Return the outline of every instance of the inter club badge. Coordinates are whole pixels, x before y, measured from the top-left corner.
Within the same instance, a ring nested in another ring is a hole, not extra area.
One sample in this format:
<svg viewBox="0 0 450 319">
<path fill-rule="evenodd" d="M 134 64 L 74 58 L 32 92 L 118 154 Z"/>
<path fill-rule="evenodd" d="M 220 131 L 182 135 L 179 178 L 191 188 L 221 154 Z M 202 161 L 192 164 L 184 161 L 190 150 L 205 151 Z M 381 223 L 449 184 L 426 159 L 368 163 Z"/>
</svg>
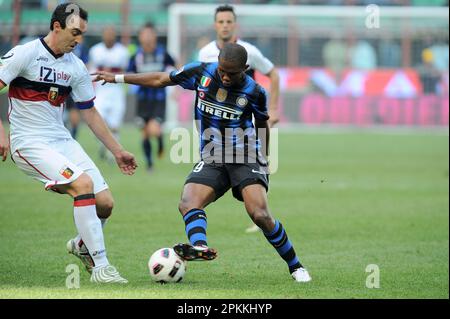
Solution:
<svg viewBox="0 0 450 319">
<path fill-rule="evenodd" d="M 243 108 L 244 107 L 248 104 L 248 101 L 246 97 L 245 96 L 241 96 L 237 98 L 236 103 L 238 106 Z"/>
</svg>

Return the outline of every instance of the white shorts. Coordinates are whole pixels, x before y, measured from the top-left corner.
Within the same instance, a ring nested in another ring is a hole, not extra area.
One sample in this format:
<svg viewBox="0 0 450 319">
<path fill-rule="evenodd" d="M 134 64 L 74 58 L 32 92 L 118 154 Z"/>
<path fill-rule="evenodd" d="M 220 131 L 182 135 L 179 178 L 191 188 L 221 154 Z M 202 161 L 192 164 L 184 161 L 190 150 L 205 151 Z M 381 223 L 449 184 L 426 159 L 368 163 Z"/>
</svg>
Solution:
<svg viewBox="0 0 450 319">
<path fill-rule="evenodd" d="M 30 143 L 21 143 L 11 155 L 17 167 L 27 175 L 45 184 L 45 189 L 48 190 L 54 186 L 68 184 L 76 180 L 83 172 L 89 175 L 93 181 L 94 189 L 94 195 L 108 188 L 108 186 L 100 172 L 94 163 L 85 152 L 77 141 L 70 139 L 62 139 L 54 141 L 42 141 Z"/>
<path fill-rule="evenodd" d="M 97 110 L 107 124 L 110 129 L 118 130 L 121 126 L 123 122 L 124 117 L 126 108 L 125 97 L 123 92 L 118 92 L 121 94 L 114 94 L 106 95 L 103 93 L 96 96 L 95 105 Z"/>
</svg>

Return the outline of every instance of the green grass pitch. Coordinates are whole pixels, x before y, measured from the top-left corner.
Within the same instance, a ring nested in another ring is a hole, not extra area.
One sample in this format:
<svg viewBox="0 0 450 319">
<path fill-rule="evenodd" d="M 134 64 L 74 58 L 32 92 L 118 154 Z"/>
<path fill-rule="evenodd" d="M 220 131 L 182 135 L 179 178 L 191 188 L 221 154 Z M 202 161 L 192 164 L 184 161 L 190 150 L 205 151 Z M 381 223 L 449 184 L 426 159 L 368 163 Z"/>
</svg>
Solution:
<svg viewBox="0 0 450 319">
<path fill-rule="evenodd" d="M 274 216 L 282 221 L 301 260 L 310 271 L 314 281 L 307 284 L 297 284 L 290 277 L 285 264 L 260 233 L 247 234 L 243 231 L 251 223 L 242 204 L 233 199 L 230 192 L 207 209 L 209 245 L 218 249 L 219 257 L 214 262 L 189 262 L 184 280 L 180 284 L 161 285 L 151 282 L 146 263 L 154 250 L 185 241 L 184 224 L 177 210 L 177 206 L 183 183 L 193 164 L 174 165 L 167 157 L 157 162 L 154 174 L 146 174 L 140 149 L 139 132 L 135 127 L 127 126 L 122 130 L 122 143 L 138 157 L 141 166 L 134 177 L 122 176 L 116 167 L 98 161 L 97 143 L 85 126 L 81 130 L 80 142 L 99 166 L 115 197 L 115 210 L 105 229 L 105 237 L 109 259 L 130 282 L 127 286 L 96 286 L 90 283 L 88 274 L 80 267 L 80 289 L 66 289 L 66 267 L 71 264 L 82 265 L 76 258 L 66 253 L 65 242 L 76 233 L 73 221 L 72 202 L 68 197 L 44 192 L 41 184 L 28 178 L 16 168 L 12 162 L 0 163 L 0 298 L 349 298 L 449 298 L 449 165 L 448 130 L 438 134 L 422 132 L 403 134 L 347 131 L 336 134 L 321 134 L 317 132 L 285 132 L 280 134 L 279 171 L 271 177 L 269 197 L 270 208 Z M 379 288 L 367 289 L 366 280 L 370 273 L 365 270 L 370 263 L 379 266 Z"/>
</svg>

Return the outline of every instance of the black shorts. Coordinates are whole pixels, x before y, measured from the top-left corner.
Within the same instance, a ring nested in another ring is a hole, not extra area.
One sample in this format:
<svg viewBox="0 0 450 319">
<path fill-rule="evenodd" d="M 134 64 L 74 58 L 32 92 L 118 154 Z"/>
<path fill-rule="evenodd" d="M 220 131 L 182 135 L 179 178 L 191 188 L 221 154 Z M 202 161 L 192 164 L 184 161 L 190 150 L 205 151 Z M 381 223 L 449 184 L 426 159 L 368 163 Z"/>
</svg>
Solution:
<svg viewBox="0 0 450 319">
<path fill-rule="evenodd" d="M 137 109 L 137 116 L 143 119 L 146 123 L 151 120 L 155 119 L 160 123 L 164 123 L 166 116 L 166 101 L 154 101 L 142 100 L 138 100 Z"/>
<path fill-rule="evenodd" d="M 195 183 L 209 186 L 213 188 L 216 196 L 215 201 L 221 197 L 231 188 L 234 197 L 240 201 L 243 201 L 242 193 L 242 189 L 249 185 L 256 184 L 261 184 L 268 192 L 269 180 L 268 167 L 258 163 L 230 164 L 226 164 L 206 163 L 200 160 L 194 167 L 192 171 L 187 178 L 185 184 L 190 183 Z"/>
</svg>

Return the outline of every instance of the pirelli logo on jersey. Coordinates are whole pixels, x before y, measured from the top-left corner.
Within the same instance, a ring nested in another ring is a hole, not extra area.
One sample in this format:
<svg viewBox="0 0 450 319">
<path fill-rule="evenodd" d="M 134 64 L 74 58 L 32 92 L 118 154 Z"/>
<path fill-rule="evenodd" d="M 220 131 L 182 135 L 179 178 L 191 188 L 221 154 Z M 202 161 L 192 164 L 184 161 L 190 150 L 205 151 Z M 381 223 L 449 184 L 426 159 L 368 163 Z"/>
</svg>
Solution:
<svg viewBox="0 0 450 319">
<path fill-rule="evenodd" d="M 206 113 L 215 116 L 228 120 L 234 120 L 239 119 L 243 112 L 238 110 L 235 110 L 231 108 L 221 105 L 216 104 L 199 99 L 197 104 L 197 108 Z"/>
</svg>

